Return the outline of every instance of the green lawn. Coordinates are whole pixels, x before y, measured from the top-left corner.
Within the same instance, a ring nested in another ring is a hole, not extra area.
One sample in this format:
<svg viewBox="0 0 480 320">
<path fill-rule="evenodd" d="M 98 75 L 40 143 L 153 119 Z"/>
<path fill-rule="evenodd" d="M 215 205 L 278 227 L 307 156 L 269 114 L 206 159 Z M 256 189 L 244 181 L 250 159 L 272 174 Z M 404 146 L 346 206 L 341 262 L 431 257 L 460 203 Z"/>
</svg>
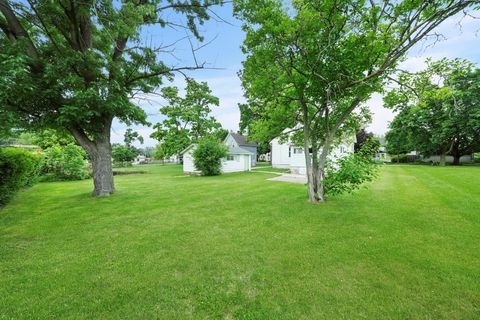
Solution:
<svg viewBox="0 0 480 320">
<path fill-rule="evenodd" d="M 283 173 L 287 173 L 291 171 L 289 169 L 279 168 L 274 168 L 266 166 L 260 166 L 262 167 L 258 167 L 252 168 L 253 171 L 257 171 L 261 172 L 262 171 L 266 172 Z"/>
<path fill-rule="evenodd" d="M 263 162 L 257 161 L 256 163 L 256 167 L 271 167 L 271 163 L 269 162 Z"/>
<path fill-rule="evenodd" d="M 480 319 L 480 167 L 384 166 L 376 182 L 354 194 L 333 198 L 325 205 L 315 206 L 306 203 L 306 186 L 264 180 L 271 176 L 266 173 L 231 174 L 218 177 L 183 177 L 179 166 L 142 166 L 150 173 L 116 176 L 117 194 L 107 198 L 90 198 L 91 181 L 50 183 L 41 183 L 19 194 L 0 214 L 0 319 L 190 319 L 342 319 Z"/>
</svg>

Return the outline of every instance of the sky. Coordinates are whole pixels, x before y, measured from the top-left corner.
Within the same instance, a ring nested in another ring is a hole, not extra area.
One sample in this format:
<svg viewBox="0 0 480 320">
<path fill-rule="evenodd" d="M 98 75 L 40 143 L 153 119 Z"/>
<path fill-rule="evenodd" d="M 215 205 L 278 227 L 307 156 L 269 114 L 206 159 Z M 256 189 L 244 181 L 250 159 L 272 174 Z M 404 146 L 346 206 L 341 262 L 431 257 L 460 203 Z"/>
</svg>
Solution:
<svg viewBox="0 0 480 320">
<path fill-rule="evenodd" d="M 157 26 L 142 30 L 142 38 L 155 46 L 166 46 L 175 43 L 173 52 L 165 52 L 160 58 L 167 63 L 173 66 L 194 66 L 195 62 L 191 48 L 201 48 L 195 51 L 195 57 L 198 63 L 205 63 L 206 68 L 187 73 L 198 81 L 206 81 L 213 93 L 220 101 L 220 106 L 212 108 L 212 115 L 228 130 L 238 130 L 240 115 L 238 104 L 245 101 L 240 81 L 237 74 L 241 69 L 241 63 L 245 59 L 240 47 L 245 37 L 241 27 L 241 23 L 232 16 L 232 8 L 230 5 L 215 8 L 211 20 L 199 27 L 200 32 L 204 37 L 203 44 L 191 37 L 187 38 L 188 34 L 184 29 L 161 28 Z M 449 58 L 464 58 L 480 65 L 480 21 L 473 18 L 456 16 L 444 22 L 436 31 L 444 36 L 443 40 L 434 44 L 430 42 L 419 43 L 410 50 L 405 61 L 400 64 L 399 68 L 413 72 L 421 70 L 425 67 L 425 59 L 429 57 L 434 59 Z M 389 122 L 393 119 L 394 115 L 390 110 L 383 108 L 382 96 L 375 93 L 367 103 L 373 114 L 373 119 L 367 130 L 380 135 L 387 131 Z M 149 122 L 153 124 L 162 120 L 159 110 L 165 103 L 158 95 L 150 95 L 136 101 L 147 113 Z M 136 143 L 136 147 L 145 147 L 154 146 L 159 142 L 149 137 L 153 131 L 152 127 L 132 125 L 131 127 L 142 135 L 145 141 L 143 145 Z M 115 120 L 112 129 L 112 142 L 121 143 L 127 126 Z M 165 82 L 163 86 L 174 85 L 183 90 L 185 83 L 183 76 L 178 73 L 173 83 Z M 181 24 L 185 18 L 168 11 L 164 17 Z"/>
</svg>

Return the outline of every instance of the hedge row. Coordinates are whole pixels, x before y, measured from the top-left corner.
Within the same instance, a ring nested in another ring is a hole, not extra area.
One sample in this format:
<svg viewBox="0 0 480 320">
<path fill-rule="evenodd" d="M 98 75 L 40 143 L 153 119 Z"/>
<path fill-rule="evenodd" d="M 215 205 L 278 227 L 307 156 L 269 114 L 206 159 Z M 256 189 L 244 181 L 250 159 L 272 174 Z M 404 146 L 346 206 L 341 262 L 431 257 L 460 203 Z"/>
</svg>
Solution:
<svg viewBox="0 0 480 320">
<path fill-rule="evenodd" d="M 11 148 L 0 148 L 0 206 L 5 205 L 11 198 L 15 192 L 26 186 L 33 184 L 39 175 L 42 165 L 43 157 L 32 153 L 23 149 Z"/>
</svg>

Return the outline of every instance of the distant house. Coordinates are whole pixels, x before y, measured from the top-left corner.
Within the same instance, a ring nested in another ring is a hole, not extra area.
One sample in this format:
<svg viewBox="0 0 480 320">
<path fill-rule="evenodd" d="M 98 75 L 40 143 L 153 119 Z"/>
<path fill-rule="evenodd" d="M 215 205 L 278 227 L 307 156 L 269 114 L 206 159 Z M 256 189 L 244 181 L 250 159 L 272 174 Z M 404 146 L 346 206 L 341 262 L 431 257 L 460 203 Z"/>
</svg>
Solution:
<svg viewBox="0 0 480 320">
<path fill-rule="evenodd" d="M 251 165 L 252 167 L 256 166 L 257 156 L 257 147 L 258 147 L 257 143 L 252 141 L 248 141 L 247 137 L 237 133 L 229 132 L 223 142 L 226 145 L 230 148 L 239 148 L 250 151 L 253 155 L 251 159 Z"/>
<path fill-rule="evenodd" d="M 223 173 L 235 172 L 250 171 L 252 166 L 252 159 L 255 155 L 250 151 L 240 147 L 235 146 L 227 145 L 228 149 L 228 154 L 226 158 L 222 159 L 222 165 L 221 169 Z M 184 173 L 188 174 L 195 173 L 201 173 L 195 168 L 194 163 L 193 152 L 197 146 L 196 144 L 192 144 L 181 152 L 183 159 L 183 169 Z"/>
<path fill-rule="evenodd" d="M 304 147 L 294 144 L 289 138 L 284 141 L 279 138 L 276 138 L 271 141 L 271 162 L 273 168 L 283 168 L 290 169 L 291 173 L 297 174 L 306 175 L 306 164 L 304 152 Z M 329 156 L 330 159 L 339 158 L 354 152 L 354 145 L 356 141 L 355 135 L 353 137 L 346 139 L 332 150 Z M 287 129 L 283 132 L 291 131 L 291 129 Z"/>
<path fill-rule="evenodd" d="M 391 162 L 391 159 L 388 154 L 385 147 L 381 146 L 378 150 L 379 151 L 374 154 L 374 160 L 377 162 Z"/>
<path fill-rule="evenodd" d="M 142 164 L 148 164 L 151 160 L 151 159 L 143 155 L 139 155 L 134 159 L 135 160 L 131 163 L 135 165 Z"/>
</svg>

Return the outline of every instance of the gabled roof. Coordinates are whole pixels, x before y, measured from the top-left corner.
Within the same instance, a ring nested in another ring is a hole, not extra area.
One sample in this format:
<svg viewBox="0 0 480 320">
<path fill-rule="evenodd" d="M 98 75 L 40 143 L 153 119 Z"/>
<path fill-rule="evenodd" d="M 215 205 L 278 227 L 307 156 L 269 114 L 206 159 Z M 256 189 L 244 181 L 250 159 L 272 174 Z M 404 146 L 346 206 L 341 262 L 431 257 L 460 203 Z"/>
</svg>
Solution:
<svg viewBox="0 0 480 320">
<path fill-rule="evenodd" d="M 253 155 L 253 153 L 249 151 L 239 147 L 229 147 L 228 153 L 231 154 L 249 154 Z"/>
<path fill-rule="evenodd" d="M 231 132 L 229 134 L 232 136 L 239 146 L 246 146 L 257 147 L 258 145 L 256 142 L 252 141 L 248 141 L 248 138 L 240 134 Z"/>
<path fill-rule="evenodd" d="M 197 145 L 195 144 L 190 144 L 189 146 L 180 152 L 180 154 L 184 154 L 185 153 L 193 147 Z"/>
<path fill-rule="evenodd" d="M 253 155 L 253 153 L 247 150 L 240 147 L 228 147 L 228 153 L 231 154 L 235 155 L 244 154 L 249 154 Z M 182 151 L 179 153 L 183 154 L 195 147 L 196 147 L 196 144 L 192 144 L 190 145 Z"/>
</svg>

